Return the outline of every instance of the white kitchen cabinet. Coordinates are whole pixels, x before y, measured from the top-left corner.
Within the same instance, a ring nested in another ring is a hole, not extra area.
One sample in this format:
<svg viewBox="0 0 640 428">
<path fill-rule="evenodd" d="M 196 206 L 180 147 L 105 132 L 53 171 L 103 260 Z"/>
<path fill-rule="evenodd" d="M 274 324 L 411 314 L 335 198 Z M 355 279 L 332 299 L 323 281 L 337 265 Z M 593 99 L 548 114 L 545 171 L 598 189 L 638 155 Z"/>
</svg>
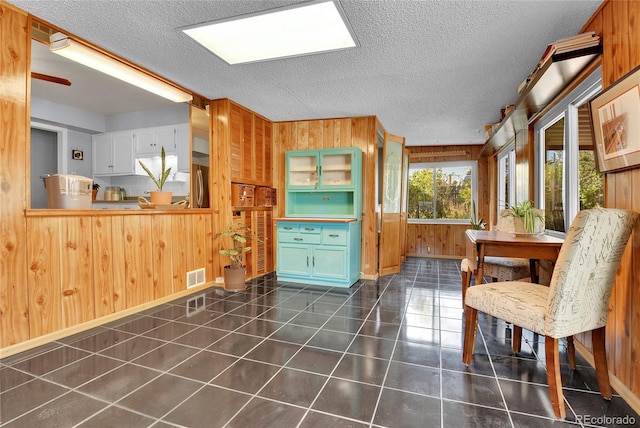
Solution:
<svg viewBox="0 0 640 428">
<path fill-rule="evenodd" d="M 156 146 L 156 141 L 154 128 L 146 128 L 144 129 L 137 129 L 133 131 L 134 137 L 135 151 L 136 155 L 144 154 L 147 155 L 152 155 L 159 154 L 161 150 L 160 146 Z"/>
<path fill-rule="evenodd" d="M 183 172 L 189 172 L 191 163 L 190 140 L 190 123 L 181 124 L 137 129 L 97 134 L 93 136 L 94 153 L 93 166 L 94 176 L 131 175 L 135 174 L 135 164 L 137 158 L 148 158 L 159 156 L 163 146 L 167 156 L 178 155 L 178 171 Z"/>
<path fill-rule="evenodd" d="M 137 129 L 133 130 L 136 156 L 141 157 L 151 157 L 160 155 L 163 146 L 167 155 L 175 155 L 179 138 L 178 133 L 184 125 L 171 125 L 169 126 L 163 126 Z"/>
<path fill-rule="evenodd" d="M 93 176 L 100 176 L 127 175 L 134 173 L 135 169 L 134 165 L 133 144 L 133 131 L 120 131 L 93 135 Z"/>
</svg>

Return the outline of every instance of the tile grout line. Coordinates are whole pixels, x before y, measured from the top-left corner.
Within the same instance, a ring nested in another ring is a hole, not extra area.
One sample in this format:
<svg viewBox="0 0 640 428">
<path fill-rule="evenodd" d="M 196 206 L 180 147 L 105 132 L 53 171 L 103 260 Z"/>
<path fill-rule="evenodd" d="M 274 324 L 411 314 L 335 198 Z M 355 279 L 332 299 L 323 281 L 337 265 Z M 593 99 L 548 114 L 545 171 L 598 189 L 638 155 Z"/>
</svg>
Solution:
<svg viewBox="0 0 640 428">
<path fill-rule="evenodd" d="M 406 319 L 407 308 L 409 304 L 409 301 L 406 301 L 404 307 L 402 317 L 400 323 L 400 327 L 398 330 L 391 353 L 387 362 L 387 366 L 380 387 L 380 391 L 377 398 L 372 414 L 369 424 L 370 427 L 372 427 L 384 389 L 384 385 L 386 381 L 391 365 L 392 359 L 394 355 L 402 328 L 402 322 Z M 418 274 L 418 271 L 416 271 L 411 287 L 411 294 L 414 288 L 416 278 Z M 395 273 L 392 277 L 395 277 Z M 410 296 L 408 300 L 410 300 Z"/>
</svg>

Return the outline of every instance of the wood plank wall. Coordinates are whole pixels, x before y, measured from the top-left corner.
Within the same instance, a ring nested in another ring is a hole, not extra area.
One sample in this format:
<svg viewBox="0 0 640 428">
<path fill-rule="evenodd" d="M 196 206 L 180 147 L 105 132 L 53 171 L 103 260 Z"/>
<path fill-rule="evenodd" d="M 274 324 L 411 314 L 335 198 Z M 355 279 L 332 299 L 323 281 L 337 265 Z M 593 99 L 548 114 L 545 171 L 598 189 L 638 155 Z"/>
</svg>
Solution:
<svg viewBox="0 0 640 428">
<path fill-rule="evenodd" d="M 466 244 L 464 232 L 469 228 L 469 224 L 410 224 L 407 229 L 407 242 L 406 251 L 408 256 L 429 257 L 462 258 L 466 253 Z M 487 157 L 476 159 L 483 145 L 470 146 L 465 145 L 463 146 L 422 147 L 408 147 L 410 154 L 410 159 L 414 157 L 414 162 L 447 162 L 463 160 L 478 160 L 478 216 L 489 220 L 491 193 L 487 181 L 488 167 L 489 161 Z M 461 156 L 460 151 L 466 153 Z"/>
<path fill-rule="evenodd" d="M 617 389 L 628 389 L 623 396 L 636 410 L 640 412 L 640 365 L 637 360 L 640 349 L 640 226 L 637 226 L 624 255 L 610 302 L 610 310 L 607 325 L 607 353 L 610 372 L 622 383 Z M 605 89 L 629 72 L 640 65 L 640 2 L 606 0 L 585 26 L 582 31 L 594 31 L 601 36 L 603 46 L 602 65 L 603 85 Z M 640 167 L 633 170 L 605 174 L 605 206 L 629 209 L 640 211 Z M 590 349 L 591 339 L 584 335 L 579 338 L 580 342 Z"/>
<path fill-rule="evenodd" d="M 26 210 L 30 121 L 28 105 L 30 90 L 30 19 L 27 14 L 4 2 L 0 2 L 0 101 L 0 202 L 0 358 L 36 345 L 39 340 L 60 337 L 96 324 L 102 318 L 153 304 L 186 293 L 186 271 L 205 267 L 207 282 L 213 281 L 221 269 L 221 260 L 213 248 L 212 235 L 221 229 L 226 219 L 213 209 L 174 211 L 158 213 L 148 211 L 78 211 Z M 222 172 L 220 176 L 211 175 L 211 189 L 225 189 L 226 177 Z M 218 190 L 214 195 L 218 202 L 229 204 L 228 191 Z M 227 162 L 223 156 L 213 162 Z"/>
<path fill-rule="evenodd" d="M 30 21 L 26 15 L 1 2 L 0 7 L 0 104 L 0 163 L 0 337 L 0 347 L 29 339 L 29 314 L 27 284 L 27 237 L 26 220 L 24 214 L 25 206 L 26 184 L 24 177 L 28 176 L 27 159 L 25 148 L 30 119 L 28 115 L 28 80 L 30 48 L 28 33 Z"/>
<path fill-rule="evenodd" d="M 363 153 L 363 199 L 361 269 L 365 278 L 376 278 L 378 268 L 378 249 L 377 218 L 375 210 L 375 191 L 376 187 L 378 154 L 377 141 L 377 130 L 384 130 L 378 120 L 373 116 L 361 117 L 295 121 L 274 123 L 274 186 L 277 190 L 279 201 L 276 217 L 284 217 L 285 212 L 284 199 L 285 191 L 285 152 L 293 150 L 299 150 L 350 147 L 359 147 Z"/>
</svg>

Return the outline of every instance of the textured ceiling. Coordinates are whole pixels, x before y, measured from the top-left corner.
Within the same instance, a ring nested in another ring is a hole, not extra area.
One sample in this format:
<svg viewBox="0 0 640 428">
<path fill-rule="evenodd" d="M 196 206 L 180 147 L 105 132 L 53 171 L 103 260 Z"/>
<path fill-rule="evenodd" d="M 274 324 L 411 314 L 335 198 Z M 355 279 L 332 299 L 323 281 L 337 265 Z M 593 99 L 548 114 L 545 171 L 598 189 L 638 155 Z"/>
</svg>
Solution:
<svg viewBox="0 0 640 428">
<path fill-rule="evenodd" d="M 207 98 L 230 98 L 274 121 L 370 115 L 378 116 L 388 132 L 406 137 L 407 145 L 480 144 L 484 142 L 484 124 L 498 121 L 500 108 L 517 100 L 517 86 L 532 71 L 547 45 L 558 39 L 577 34 L 600 4 L 597 0 L 552 1 L 416 0 L 341 0 L 341 4 L 360 44 L 357 49 L 234 66 L 228 65 L 182 33 L 179 28 L 195 24 L 297 3 L 293 1 L 265 0 L 202 1 L 168 0 L 7 0 L 13 4 L 48 22 L 150 70 Z M 141 101 L 145 95 L 130 89 L 120 96 L 114 88 L 105 91 L 97 84 L 81 98 L 90 98 L 92 105 L 108 103 L 110 97 L 123 106 L 135 105 L 135 100 L 120 100 L 132 96 Z M 85 72 L 76 77 L 65 75 L 74 83 L 63 98 L 72 103 L 72 88 L 92 74 Z M 34 58 L 33 71 L 67 73 L 51 64 L 40 66 Z M 34 81 L 33 95 L 46 97 L 45 93 L 52 84 Z"/>
</svg>

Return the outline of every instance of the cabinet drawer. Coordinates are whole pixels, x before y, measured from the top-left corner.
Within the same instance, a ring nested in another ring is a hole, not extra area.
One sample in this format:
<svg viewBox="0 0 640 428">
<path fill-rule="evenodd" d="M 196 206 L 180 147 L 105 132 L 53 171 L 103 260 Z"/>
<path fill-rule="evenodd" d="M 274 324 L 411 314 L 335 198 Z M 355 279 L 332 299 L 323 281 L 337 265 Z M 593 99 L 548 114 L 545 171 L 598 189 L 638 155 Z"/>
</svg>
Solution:
<svg viewBox="0 0 640 428">
<path fill-rule="evenodd" d="M 322 230 L 322 226 L 318 226 L 310 225 L 306 224 L 308 225 L 300 225 L 300 230 L 299 228 L 300 233 L 307 234 L 320 234 Z"/>
<path fill-rule="evenodd" d="M 299 231 L 299 225 L 297 224 L 285 223 L 279 223 L 277 227 L 277 230 L 279 234 L 286 233 L 296 233 L 296 235 Z"/>
<path fill-rule="evenodd" d="M 319 234 L 289 233 L 278 234 L 278 242 L 294 243 L 305 244 L 321 244 L 321 235 Z"/>
<path fill-rule="evenodd" d="M 322 231 L 322 241 L 323 245 L 336 245 L 347 246 L 347 231 L 344 229 L 324 227 Z"/>
</svg>

